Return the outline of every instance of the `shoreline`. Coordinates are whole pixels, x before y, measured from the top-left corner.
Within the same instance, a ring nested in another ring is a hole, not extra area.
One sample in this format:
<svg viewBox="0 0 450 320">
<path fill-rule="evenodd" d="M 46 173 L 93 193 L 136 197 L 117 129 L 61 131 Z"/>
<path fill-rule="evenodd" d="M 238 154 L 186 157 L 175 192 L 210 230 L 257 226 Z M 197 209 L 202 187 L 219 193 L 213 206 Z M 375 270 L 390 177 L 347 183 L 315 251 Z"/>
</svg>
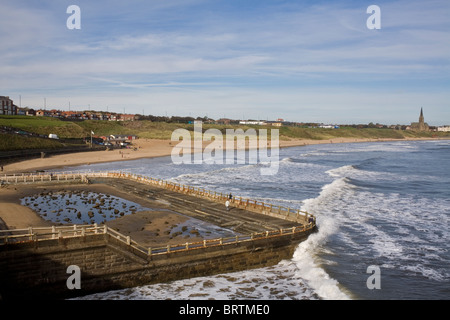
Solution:
<svg viewBox="0 0 450 320">
<path fill-rule="evenodd" d="M 14 162 L 5 165 L 1 174 L 11 174 L 40 171 L 75 166 L 88 165 L 92 164 L 133 160 L 148 158 L 152 158 L 170 156 L 173 148 L 179 143 L 178 141 L 149 139 L 139 139 L 133 141 L 133 145 L 138 150 L 128 149 L 116 149 L 108 151 L 98 151 L 82 152 L 58 155 L 51 156 L 47 158 L 31 159 Z M 311 145 L 341 143 L 387 142 L 394 141 L 422 141 L 445 140 L 450 140 L 450 138 L 406 138 L 402 139 L 384 138 L 334 138 L 324 140 L 300 139 L 284 140 L 280 141 L 280 148 L 297 147 Z M 202 144 L 204 149 L 210 142 L 207 142 Z"/>
<path fill-rule="evenodd" d="M 49 226 L 55 224 L 46 220 L 38 213 L 29 207 L 20 204 L 20 199 L 27 195 L 36 194 L 45 190 L 57 191 L 63 189 L 81 189 L 110 194 L 152 208 L 168 208 L 163 205 L 127 194 L 114 188 L 96 185 L 54 185 L 36 186 L 13 185 L 0 189 L 0 225 L 5 224 L 8 229 L 14 228 L 26 228 L 32 226 Z M 133 160 L 147 158 L 170 156 L 172 148 L 178 143 L 168 140 L 142 140 L 136 144 L 138 151 L 125 149 L 110 151 L 97 151 L 72 154 L 58 155 L 49 158 L 26 160 L 7 165 L 2 173 L 7 174 L 39 170 L 51 169 L 69 166 L 84 165 L 92 163 L 100 163 Z M 118 227 L 142 241 L 142 240 L 154 242 L 152 244 L 170 241 L 168 237 L 161 234 L 155 237 L 156 229 L 164 230 L 168 226 L 158 219 L 149 222 L 146 215 L 131 215 L 107 222 L 107 225 Z M 336 143 L 355 143 L 374 142 L 409 141 L 450 140 L 447 138 L 380 139 L 336 138 L 329 140 L 300 140 L 280 141 L 280 148 L 296 147 L 301 146 Z M 170 225 L 178 224 L 185 221 L 180 215 L 172 212 Z M 153 222 L 152 227 L 148 224 Z M 166 210 L 164 215 L 168 215 Z"/>
</svg>

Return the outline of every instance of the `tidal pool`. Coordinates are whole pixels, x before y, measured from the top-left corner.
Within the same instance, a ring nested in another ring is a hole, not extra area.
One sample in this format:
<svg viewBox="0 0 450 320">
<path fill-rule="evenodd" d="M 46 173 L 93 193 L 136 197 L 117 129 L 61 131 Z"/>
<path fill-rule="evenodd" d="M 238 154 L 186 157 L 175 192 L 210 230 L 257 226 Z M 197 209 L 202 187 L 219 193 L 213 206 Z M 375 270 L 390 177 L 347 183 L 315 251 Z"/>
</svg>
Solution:
<svg viewBox="0 0 450 320">
<path fill-rule="evenodd" d="M 100 223 L 112 220 L 122 216 L 132 214 L 139 211 L 152 210 L 152 209 L 144 207 L 134 202 L 110 195 L 100 193 L 84 191 L 59 191 L 55 192 L 44 192 L 33 196 L 29 196 L 21 199 L 21 204 L 26 206 L 37 212 L 43 219 L 56 223 L 67 224 L 87 224 Z"/>
</svg>

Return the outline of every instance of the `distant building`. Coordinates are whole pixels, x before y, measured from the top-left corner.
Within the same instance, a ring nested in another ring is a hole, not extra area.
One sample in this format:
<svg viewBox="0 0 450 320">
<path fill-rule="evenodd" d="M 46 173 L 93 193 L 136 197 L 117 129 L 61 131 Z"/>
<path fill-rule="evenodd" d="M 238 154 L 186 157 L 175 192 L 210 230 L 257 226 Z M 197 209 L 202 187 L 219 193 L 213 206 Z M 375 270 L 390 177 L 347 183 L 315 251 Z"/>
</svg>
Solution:
<svg viewBox="0 0 450 320">
<path fill-rule="evenodd" d="M 0 96 L 0 115 L 17 115 L 18 107 L 13 104 L 13 100 L 10 99 L 9 96 Z"/>
<path fill-rule="evenodd" d="M 231 124 L 232 120 L 227 118 L 223 118 L 216 120 L 216 124 L 222 124 L 227 125 Z"/>
<path fill-rule="evenodd" d="M 40 109 L 38 110 L 37 110 L 35 115 L 38 116 L 43 116 L 47 117 L 51 116 L 51 113 L 49 111 Z"/>
<path fill-rule="evenodd" d="M 133 114 L 120 114 L 118 118 L 117 117 L 117 121 L 134 121 L 135 119 L 135 115 Z"/>
<path fill-rule="evenodd" d="M 264 121 L 252 120 L 249 120 L 245 121 L 239 121 L 239 124 L 248 125 L 266 125 L 266 122 Z"/>
<path fill-rule="evenodd" d="M 441 126 L 437 128 L 437 131 L 444 132 L 450 132 L 450 126 Z"/>
<path fill-rule="evenodd" d="M 27 108 L 18 108 L 17 113 L 17 115 L 27 115 Z"/>
<path fill-rule="evenodd" d="M 429 131 L 430 129 L 427 123 L 424 122 L 423 109 L 421 108 L 419 119 L 419 122 L 415 122 L 411 123 L 411 129 L 409 130 L 422 131 Z"/>
</svg>

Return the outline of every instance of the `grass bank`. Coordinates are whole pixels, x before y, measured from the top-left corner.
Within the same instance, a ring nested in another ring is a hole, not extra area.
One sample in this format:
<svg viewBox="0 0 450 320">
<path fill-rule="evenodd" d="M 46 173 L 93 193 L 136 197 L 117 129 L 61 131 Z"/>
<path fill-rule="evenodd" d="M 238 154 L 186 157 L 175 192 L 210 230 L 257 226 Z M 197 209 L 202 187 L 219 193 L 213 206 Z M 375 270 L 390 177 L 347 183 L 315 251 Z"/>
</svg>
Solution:
<svg viewBox="0 0 450 320">
<path fill-rule="evenodd" d="M 28 150 L 29 149 L 59 149 L 65 146 L 57 140 L 40 138 L 9 134 L 0 133 L 0 151 Z"/>
<path fill-rule="evenodd" d="M 47 136 L 50 132 L 56 134 L 62 139 L 89 137 L 92 130 L 98 136 L 108 136 L 112 134 L 119 134 L 136 135 L 140 138 L 170 140 L 174 129 L 187 129 L 192 133 L 194 129 L 194 124 L 156 122 L 152 122 L 148 120 L 123 122 L 87 120 L 83 121 L 63 121 L 55 118 L 20 116 L 0 116 L 0 126 L 6 126 Z M 278 127 L 263 126 L 202 124 L 203 133 L 210 128 L 218 129 L 224 136 L 227 129 L 242 129 L 244 132 L 252 128 L 258 133 L 260 129 L 267 129 L 270 138 L 271 129 L 279 129 L 280 140 L 304 139 L 313 140 L 327 140 L 335 138 L 378 139 L 432 138 L 450 137 L 450 132 L 425 132 L 405 131 L 389 129 L 342 127 L 338 129 L 291 127 L 291 126 Z M 1 136 L 0 150 L 16 150 L 28 146 L 34 146 L 38 148 L 55 148 L 61 145 L 56 141 L 48 141 L 48 139 L 34 140 L 28 138 L 11 135 L 5 136 Z"/>
</svg>

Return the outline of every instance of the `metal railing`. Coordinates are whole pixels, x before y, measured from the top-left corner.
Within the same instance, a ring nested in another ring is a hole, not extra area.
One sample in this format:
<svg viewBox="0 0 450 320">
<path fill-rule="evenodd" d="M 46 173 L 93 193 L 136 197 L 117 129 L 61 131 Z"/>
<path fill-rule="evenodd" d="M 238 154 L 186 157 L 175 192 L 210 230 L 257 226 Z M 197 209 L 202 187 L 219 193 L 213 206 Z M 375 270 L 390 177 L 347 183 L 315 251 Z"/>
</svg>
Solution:
<svg viewBox="0 0 450 320">
<path fill-rule="evenodd" d="M 0 230 L 0 245 L 11 243 L 38 241 L 53 239 L 61 239 L 73 237 L 81 237 L 98 234 L 107 234 L 135 249 L 150 256 L 217 246 L 222 246 L 260 239 L 278 237 L 311 231 L 315 226 L 315 217 L 307 212 L 241 197 L 234 197 L 230 202 L 236 207 L 297 222 L 302 221 L 302 225 L 290 228 L 238 236 L 206 240 L 199 242 L 185 243 L 152 248 L 145 247 L 130 238 L 104 225 L 98 226 L 97 224 L 89 225 L 57 226 L 7 230 Z M 0 183 L 4 184 L 70 181 L 77 181 L 88 182 L 90 178 L 116 178 L 127 179 L 164 188 L 170 190 L 223 203 L 230 198 L 227 194 L 217 192 L 198 187 L 194 187 L 159 179 L 123 172 L 109 172 L 77 172 L 29 173 L 0 176 Z"/>
<path fill-rule="evenodd" d="M 28 173 L 0 176 L 0 184 L 17 183 L 72 181 L 88 182 L 90 178 L 118 178 L 131 180 L 160 187 L 177 192 L 208 199 L 215 202 L 224 203 L 229 199 L 232 206 L 250 211 L 273 216 L 295 222 L 309 223 L 315 221 L 315 217 L 308 212 L 283 206 L 276 205 L 238 196 L 228 199 L 228 195 L 220 192 L 213 191 L 200 187 L 194 187 L 161 179 L 155 178 L 124 172 L 105 171 L 107 172 L 80 172 Z"/>
<path fill-rule="evenodd" d="M 130 236 L 126 236 L 115 230 L 104 225 L 96 225 L 98 224 L 86 225 L 57 226 L 47 227 L 31 227 L 23 229 L 4 230 L 0 230 L 0 245 L 23 243 L 37 242 L 54 239 L 63 239 L 96 235 L 101 234 L 107 234 L 121 242 L 149 256 L 167 254 L 177 252 L 189 251 L 204 248 L 224 246 L 263 239 L 273 238 L 311 231 L 315 226 L 311 224 L 284 229 L 268 231 L 259 233 L 253 233 L 249 235 L 238 235 L 231 237 L 211 239 L 207 239 L 197 242 L 189 242 L 172 245 L 168 245 L 157 247 L 146 247 L 132 240 Z"/>
</svg>

